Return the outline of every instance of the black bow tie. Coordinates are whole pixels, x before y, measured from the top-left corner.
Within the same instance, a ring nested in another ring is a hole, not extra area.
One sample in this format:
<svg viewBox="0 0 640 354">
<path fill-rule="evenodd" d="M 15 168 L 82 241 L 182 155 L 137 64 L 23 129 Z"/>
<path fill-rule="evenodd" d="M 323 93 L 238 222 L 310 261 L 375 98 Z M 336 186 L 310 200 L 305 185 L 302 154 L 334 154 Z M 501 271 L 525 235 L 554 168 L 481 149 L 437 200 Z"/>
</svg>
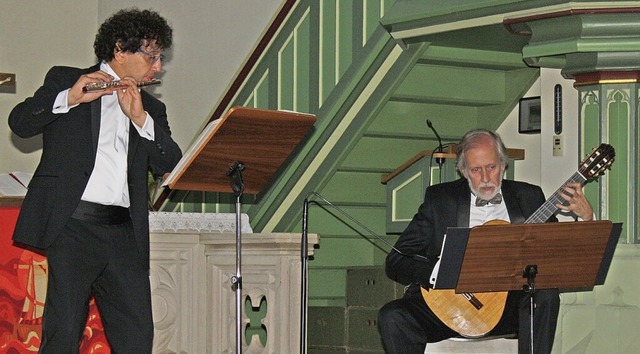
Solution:
<svg viewBox="0 0 640 354">
<path fill-rule="evenodd" d="M 497 193 L 494 197 L 489 200 L 487 200 L 479 198 L 476 199 L 476 206 L 481 207 L 486 205 L 490 203 L 493 204 L 500 204 L 502 201 L 502 197 L 501 193 Z"/>
</svg>

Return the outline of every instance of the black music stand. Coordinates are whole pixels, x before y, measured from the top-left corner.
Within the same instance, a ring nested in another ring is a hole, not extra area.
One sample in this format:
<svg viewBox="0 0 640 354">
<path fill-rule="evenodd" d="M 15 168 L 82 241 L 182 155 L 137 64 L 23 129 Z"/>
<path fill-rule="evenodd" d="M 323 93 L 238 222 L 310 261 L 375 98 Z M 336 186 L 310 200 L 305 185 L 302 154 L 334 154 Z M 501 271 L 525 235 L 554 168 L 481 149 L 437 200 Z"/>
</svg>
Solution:
<svg viewBox="0 0 640 354">
<path fill-rule="evenodd" d="M 285 111 L 280 111 L 241 107 L 232 107 L 223 118 L 209 123 L 162 185 L 172 190 L 206 191 L 213 192 L 233 192 L 236 197 L 236 274 L 230 278 L 236 299 L 236 353 L 242 353 L 241 304 L 242 277 L 241 272 L 241 198 L 243 193 L 257 194 L 262 190 L 300 142 L 311 129 L 316 120 L 314 115 Z M 165 189 L 164 193 L 155 205 L 163 203 L 169 192 Z"/>
<path fill-rule="evenodd" d="M 484 225 L 471 228 L 448 228 L 434 289 L 455 289 L 455 293 L 472 293 L 523 290 L 531 296 L 531 349 L 533 354 L 533 313 L 536 289 L 549 289 L 556 288 L 566 291 L 587 290 L 604 283 L 622 227 L 621 223 L 614 224 L 609 221 L 591 221 L 587 222 L 563 222 L 536 224 L 498 225 Z"/>
</svg>

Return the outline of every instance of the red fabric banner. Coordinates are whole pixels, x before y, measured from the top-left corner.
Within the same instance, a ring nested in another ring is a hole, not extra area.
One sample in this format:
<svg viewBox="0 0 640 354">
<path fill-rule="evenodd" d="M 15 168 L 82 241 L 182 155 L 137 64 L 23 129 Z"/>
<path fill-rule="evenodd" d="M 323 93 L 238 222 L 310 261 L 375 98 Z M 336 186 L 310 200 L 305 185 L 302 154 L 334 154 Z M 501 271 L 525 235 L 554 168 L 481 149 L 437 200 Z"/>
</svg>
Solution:
<svg viewBox="0 0 640 354">
<path fill-rule="evenodd" d="M 47 266 L 46 257 L 41 254 L 13 245 L 11 238 L 19 212 L 19 207 L 0 207 L 0 354 L 37 353 L 41 339 L 42 316 L 46 294 L 47 274 Z M 104 334 L 104 330 L 94 300 L 90 304 L 90 310 L 79 353 L 88 354 L 107 354 L 111 352 Z"/>
</svg>

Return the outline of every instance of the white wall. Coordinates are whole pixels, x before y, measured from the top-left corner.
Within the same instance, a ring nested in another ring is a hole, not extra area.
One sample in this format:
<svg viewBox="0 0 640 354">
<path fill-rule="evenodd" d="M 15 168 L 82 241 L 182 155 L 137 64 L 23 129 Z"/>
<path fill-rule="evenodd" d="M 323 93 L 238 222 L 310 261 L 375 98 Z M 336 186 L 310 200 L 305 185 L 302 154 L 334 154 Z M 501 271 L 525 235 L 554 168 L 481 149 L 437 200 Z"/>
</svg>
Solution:
<svg viewBox="0 0 640 354">
<path fill-rule="evenodd" d="M 97 26 L 97 18 L 98 0 L 55 0 L 47 1 L 25 0 L 1 0 L 0 5 L 0 72 L 16 74 L 16 94 L 0 93 L 0 172 L 24 171 L 32 172 L 39 161 L 41 150 L 41 138 L 21 139 L 11 133 L 7 123 L 8 114 L 15 105 L 31 95 L 42 84 L 45 74 L 52 65 L 86 66 L 95 61 L 92 48 L 93 40 Z"/>
<path fill-rule="evenodd" d="M 501 135 L 505 144 L 508 148 L 525 149 L 525 160 L 515 161 L 515 165 L 508 168 L 515 168 L 515 172 L 514 179 L 527 182 L 533 184 L 540 185 L 540 138 L 540 134 L 518 134 L 519 107 L 517 106 L 497 130 L 497 133 Z M 535 97 L 540 96 L 540 80 L 538 79 L 524 97 Z"/>
<path fill-rule="evenodd" d="M 541 122 L 541 134 L 518 134 L 518 107 L 513 111 L 497 131 L 503 138 L 507 147 L 525 149 L 525 160 L 515 162 L 515 179 L 524 181 L 541 186 L 547 198 L 548 198 L 578 170 L 578 162 L 582 159 L 578 154 L 579 141 L 578 106 L 578 92 L 573 86 L 573 80 L 568 80 L 562 77 L 559 69 L 541 69 L 540 78 L 524 97 L 531 97 L 540 96 L 542 113 Z M 564 140 L 564 154 L 560 156 L 553 156 L 554 120 L 554 88 L 556 84 L 562 84 L 563 130 L 561 136 Z M 561 215 L 559 219 L 565 219 Z"/>
<path fill-rule="evenodd" d="M 0 5 L 0 72 L 17 73 L 18 88 L 16 94 L 0 94 L 0 173 L 18 170 L 32 172 L 39 161 L 40 153 L 40 137 L 24 140 L 13 135 L 7 125 L 8 114 L 15 105 L 31 95 L 41 84 L 47 70 L 54 64 L 87 67 L 97 62 L 93 53 L 93 43 L 98 26 L 117 10 L 134 6 L 142 9 L 149 8 L 157 11 L 168 20 L 174 31 L 174 42 L 165 64 L 162 85 L 152 88 L 152 92 L 167 104 L 169 120 L 175 140 L 185 150 L 210 116 L 233 79 L 282 5 L 283 0 L 186 0 L 182 1 L 162 0 L 1 0 Z"/>
<path fill-rule="evenodd" d="M 541 155 L 542 177 L 541 184 L 547 195 L 553 192 L 572 175 L 578 170 L 579 151 L 578 93 L 573 86 L 573 80 L 566 80 L 560 74 L 560 70 L 545 69 L 541 71 L 542 113 L 543 122 L 542 127 Z M 564 155 L 556 158 L 552 152 L 554 135 L 553 126 L 553 88 L 558 83 L 562 85 L 563 117 L 563 131 L 561 135 L 564 141 Z"/>
</svg>

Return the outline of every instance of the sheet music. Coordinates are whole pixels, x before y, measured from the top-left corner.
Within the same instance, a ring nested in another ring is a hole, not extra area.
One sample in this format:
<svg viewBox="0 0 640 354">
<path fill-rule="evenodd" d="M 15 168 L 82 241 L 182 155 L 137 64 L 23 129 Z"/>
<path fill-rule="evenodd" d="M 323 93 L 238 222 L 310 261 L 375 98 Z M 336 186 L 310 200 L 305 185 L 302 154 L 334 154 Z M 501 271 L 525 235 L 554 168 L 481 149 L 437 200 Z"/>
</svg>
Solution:
<svg viewBox="0 0 640 354">
<path fill-rule="evenodd" d="M 444 248 L 446 243 L 447 235 L 445 234 L 443 238 L 443 242 L 440 254 L 436 263 L 432 271 L 430 278 L 430 283 L 433 289 L 435 286 L 437 279 L 439 271 L 439 269 L 443 255 Z"/>
<path fill-rule="evenodd" d="M 33 175 L 32 173 L 22 172 L 14 172 L 10 173 L 4 173 L 0 174 L 0 196 L 12 197 L 16 197 L 25 196 L 27 191 L 27 187 Z"/>
<path fill-rule="evenodd" d="M 183 154 L 183 156 L 176 166 L 162 184 L 162 188 L 166 186 L 178 177 L 178 176 L 199 152 L 206 144 L 212 135 L 212 131 L 217 127 L 221 119 L 217 119 L 210 122 L 191 145 L 189 149 Z"/>
</svg>

